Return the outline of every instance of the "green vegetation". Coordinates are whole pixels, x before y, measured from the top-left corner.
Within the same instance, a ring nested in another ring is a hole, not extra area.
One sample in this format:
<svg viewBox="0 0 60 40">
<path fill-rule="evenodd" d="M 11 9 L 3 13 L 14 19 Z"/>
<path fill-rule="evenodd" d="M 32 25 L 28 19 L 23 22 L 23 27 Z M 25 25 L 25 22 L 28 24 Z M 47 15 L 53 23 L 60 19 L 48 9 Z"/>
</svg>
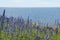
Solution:
<svg viewBox="0 0 60 40">
<path fill-rule="evenodd" d="M 33 29 L 30 33 L 30 30 L 26 30 L 26 29 L 20 33 L 19 32 L 17 28 L 13 34 L 15 35 L 12 36 L 11 32 L 12 33 L 10 29 L 9 33 L 5 31 L 2 31 L 1 29 L 0 36 L 0 40 L 13 40 L 11 39 L 16 40 L 38 40 L 34 38 L 36 38 L 37 35 L 40 39 L 41 40 L 47 40 L 45 37 L 46 35 L 43 31 L 42 34 L 39 30 L 37 34 L 37 30 L 35 29 Z M 47 31 L 47 36 L 48 35 L 50 40 L 60 40 L 60 28 L 58 29 L 58 33 L 57 35 L 54 31 L 53 34 L 54 35 L 50 35 L 48 32 L 50 31 Z"/>
</svg>

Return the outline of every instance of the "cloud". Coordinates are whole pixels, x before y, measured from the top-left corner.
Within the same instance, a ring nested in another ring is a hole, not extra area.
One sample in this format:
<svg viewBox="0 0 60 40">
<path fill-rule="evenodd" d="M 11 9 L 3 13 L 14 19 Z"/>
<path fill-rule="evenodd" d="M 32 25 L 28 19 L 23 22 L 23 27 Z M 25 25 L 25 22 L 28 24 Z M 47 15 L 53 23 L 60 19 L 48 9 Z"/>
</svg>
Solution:
<svg viewBox="0 0 60 40">
<path fill-rule="evenodd" d="M 60 1 L 58 0 L 1 0 L 3 1 L 0 0 L 0 7 L 60 7 Z"/>
</svg>

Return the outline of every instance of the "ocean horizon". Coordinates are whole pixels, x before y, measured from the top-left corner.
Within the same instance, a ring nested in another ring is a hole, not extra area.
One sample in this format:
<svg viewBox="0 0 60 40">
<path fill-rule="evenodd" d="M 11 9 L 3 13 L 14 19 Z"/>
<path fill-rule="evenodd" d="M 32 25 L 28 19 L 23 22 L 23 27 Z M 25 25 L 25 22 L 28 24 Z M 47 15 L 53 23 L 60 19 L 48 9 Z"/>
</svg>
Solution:
<svg viewBox="0 0 60 40">
<path fill-rule="evenodd" d="M 55 20 L 59 20 L 60 22 L 60 8 L 55 8 L 51 7 L 53 8 L 47 8 L 49 7 L 45 8 L 41 7 L 43 8 L 4 8 L 0 8 L 0 15 L 4 14 L 3 13 L 3 10 L 5 9 L 5 15 L 8 17 L 15 17 L 15 18 L 23 16 L 22 17 L 22 18 L 27 19 L 29 15 L 30 20 L 31 18 L 33 22 L 37 22 L 38 24 L 38 22 L 43 24 L 47 24 L 48 22 L 49 25 L 53 25 L 55 22 Z"/>
</svg>

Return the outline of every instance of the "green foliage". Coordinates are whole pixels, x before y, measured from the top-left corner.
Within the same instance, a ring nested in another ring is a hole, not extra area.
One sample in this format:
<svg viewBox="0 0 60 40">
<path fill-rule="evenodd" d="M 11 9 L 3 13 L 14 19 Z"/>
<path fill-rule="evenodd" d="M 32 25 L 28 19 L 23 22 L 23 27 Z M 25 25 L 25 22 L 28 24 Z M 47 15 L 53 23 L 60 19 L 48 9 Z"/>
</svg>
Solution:
<svg viewBox="0 0 60 40">
<path fill-rule="evenodd" d="M 29 30 L 25 29 L 23 30 L 25 31 L 20 31 L 20 34 L 18 30 L 19 29 L 18 26 L 15 26 L 16 28 L 14 32 L 13 38 L 11 34 L 12 32 L 11 28 L 9 29 L 9 33 L 5 31 L 7 27 L 7 24 L 3 25 L 5 26 L 4 29 L 5 30 L 0 30 L 0 40 L 35 40 L 35 39 L 37 35 L 40 39 L 41 40 L 46 40 L 44 32 L 41 33 L 39 30 L 37 34 L 37 29 L 31 29 L 33 30 L 27 29 Z M 58 29 L 58 34 L 56 35 L 55 31 L 52 36 L 50 35 L 48 31 L 46 31 L 49 36 L 50 39 L 53 40 L 60 40 L 60 29 Z M 20 29 L 21 29 L 21 28 L 20 27 Z"/>
</svg>

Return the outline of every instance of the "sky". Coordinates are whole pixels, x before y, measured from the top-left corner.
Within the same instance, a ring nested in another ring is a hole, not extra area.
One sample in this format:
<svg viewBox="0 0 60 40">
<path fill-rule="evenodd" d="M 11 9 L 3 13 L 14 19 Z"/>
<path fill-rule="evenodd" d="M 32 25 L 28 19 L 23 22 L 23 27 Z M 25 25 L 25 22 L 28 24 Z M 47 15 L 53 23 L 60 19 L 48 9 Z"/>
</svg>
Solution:
<svg viewBox="0 0 60 40">
<path fill-rule="evenodd" d="M 14 7 L 12 8 L 17 7 L 60 7 L 60 0 L 0 0 L 0 7 Z"/>
</svg>

